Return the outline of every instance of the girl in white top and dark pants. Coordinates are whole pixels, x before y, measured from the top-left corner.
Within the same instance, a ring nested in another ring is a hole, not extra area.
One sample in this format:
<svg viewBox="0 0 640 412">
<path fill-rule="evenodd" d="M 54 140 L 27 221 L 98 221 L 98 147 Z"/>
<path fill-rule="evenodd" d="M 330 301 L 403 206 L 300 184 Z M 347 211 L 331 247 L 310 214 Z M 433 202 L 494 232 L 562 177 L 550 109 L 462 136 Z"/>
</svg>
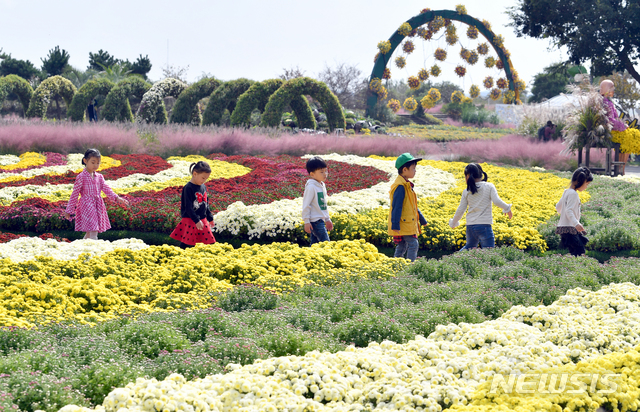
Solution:
<svg viewBox="0 0 640 412">
<path fill-rule="evenodd" d="M 490 183 L 487 183 L 488 177 L 479 164 L 471 163 L 465 167 L 464 173 L 468 188 L 463 191 L 460 204 L 453 218 L 448 222 L 451 228 L 457 227 L 466 210 L 466 244 L 461 250 L 476 248 L 479 242 L 482 248 L 488 248 L 495 247 L 495 239 L 492 228 L 493 221 L 492 214 L 492 204 L 495 204 L 501 208 L 505 214 L 512 218 L 511 204 L 507 204 L 501 200 L 494 185 Z"/>
<path fill-rule="evenodd" d="M 555 233 L 560 235 L 562 242 L 572 255 L 577 256 L 581 255 L 585 253 L 584 242 L 578 233 L 585 233 L 584 227 L 580 224 L 581 210 L 580 211 L 581 202 L 577 192 L 585 190 L 590 182 L 594 179 L 589 169 L 585 167 L 580 167 L 573 174 L 570 188 L 565 190 L 560 200 L 556 205 L 556 209 L 560 216 Z"/>
</svg>

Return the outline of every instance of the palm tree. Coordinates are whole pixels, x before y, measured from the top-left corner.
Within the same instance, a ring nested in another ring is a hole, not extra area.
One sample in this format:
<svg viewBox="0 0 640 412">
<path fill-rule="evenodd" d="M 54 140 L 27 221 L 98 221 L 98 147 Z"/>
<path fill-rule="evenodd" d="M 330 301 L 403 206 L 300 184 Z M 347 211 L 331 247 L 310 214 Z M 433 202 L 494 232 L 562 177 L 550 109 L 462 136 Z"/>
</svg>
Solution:
<svg viewBox="0 0 640 412">
<path fill-rule="evenodd" d="M 62 75 L 64 77 L 71 81 L 74 85 L 78 89 L 87 82 L 96 76 L 97 72 L 93 69 L 89 69 L 85 71 L 72 67 L 64 72 Z"/>
<path fill-rule="evenodd" d="M 126 78 L 132 76 L 138 76 L 144 79 L 141 75 L 132 73 L 132 70 L 126 70 L 125 66 L 119 63 L 117 63 L 108 67 L 100 63 L 96 63 L 103 68 L 103 71 L 97 73 L 96 77 L 105 78 L 117 84 L 117 83 Z"/>
</svg>

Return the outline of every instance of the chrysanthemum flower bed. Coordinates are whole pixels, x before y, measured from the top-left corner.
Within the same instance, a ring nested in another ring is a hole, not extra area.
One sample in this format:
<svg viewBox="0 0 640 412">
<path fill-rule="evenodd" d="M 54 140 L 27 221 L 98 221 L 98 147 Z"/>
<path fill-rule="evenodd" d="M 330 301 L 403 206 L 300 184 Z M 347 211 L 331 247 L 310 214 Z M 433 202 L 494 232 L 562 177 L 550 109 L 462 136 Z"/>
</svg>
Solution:
<svg viewBox="0 0 640 412">
<path fill-rule="evenodd" d="M 396 278 L 385 280 L 367 279 L 330 286 L 305 286 L 279 296 L 248 284 L 219 295 L 212 309 L 120 317 L 91 326 L 51 325 L 29 330 L 15 328 L 0 330 L 0 387 L 12 394 L 2 406 L 16 404 L 23 410 L 56 410 L 68 404 L 117 411 L 120 407 L 147 411 L 198 407 L 202 410 L 299 410 L 440 410 L 464 405 L 487 411 L 487 405 L 516 407 L 517 395 L 494 398 L 485 394 L 495 374 L 567 370 L 603 370 L 626 373 L 627 379 L 616 394 L 582 397 L 586 402 L 630 407 L 639 388 L 631 376 L 638 355 L 632 351 L 640 342 L 637 332 L 640 326 L 640 276 L 638 259 L 614 259 L 606 265 L 589 258 L 562 256 L 534 257 L 510 247 L 487 251 L 480 250 L 417 263 Z M 571 401 L 566 393 L 551 397 L 528 396 L 523 402 L 548 408 Z"/>
<path fill-rule="evenodd" d="M 386 129 L 388 134 L 396 135 L 413 138 L 421 140 L 428 140 L 440 142 L 476 140 L 497 140 L 514 131 L 507 129 L 502 129 L 463 127 L 459 127 L 444 125 L 413 125 L 399 126 Z"/>
</svg>

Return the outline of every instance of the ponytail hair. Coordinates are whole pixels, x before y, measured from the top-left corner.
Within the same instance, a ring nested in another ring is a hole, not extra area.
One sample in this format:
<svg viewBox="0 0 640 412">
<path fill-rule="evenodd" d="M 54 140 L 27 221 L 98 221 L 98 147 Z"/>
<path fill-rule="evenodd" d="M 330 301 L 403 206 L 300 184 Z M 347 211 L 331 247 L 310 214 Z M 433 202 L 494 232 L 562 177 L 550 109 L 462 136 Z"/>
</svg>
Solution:
<svg viewBox="0 0 640 412">
<path fill-rule="evenodd" d="M 86 166 L 86 161 L 93 157 L 97 158 L 101 158 L 101 154 L 98 149 L 90 148 L 85 152 L 84 156 L 81 161 L 83 166 Z"/>
<path fill-rule="evenodd" d="M 191 164 L 189 169 L 191 174 L 195 173 L 199 174 L 200 173 L 211 173 L 211 169 L 209 163 L 208 163 L 204 161 L 199 161 Z"/>
<path fill-rule="evenodd" d="M 481 179 L 486 182 L 488 179 L 488 175 L 484 172 L 479 164 L 475 163 L 469 163 L 465 168 L 464 172 L 467 182 L 467 191 L 473 194 L 477 193 L 478 189 L 476 183 L 476 179 Z"/>
<path fill-rule="evenodd" d="M 593 175 L 587 167 L 582 166 L 575 170 L 572 177 L 571 181 L 571 185 L 576 189 L 581 187 L 586 183 L 584 182 L 589 182 L 593 181 Z"/>
</svg>

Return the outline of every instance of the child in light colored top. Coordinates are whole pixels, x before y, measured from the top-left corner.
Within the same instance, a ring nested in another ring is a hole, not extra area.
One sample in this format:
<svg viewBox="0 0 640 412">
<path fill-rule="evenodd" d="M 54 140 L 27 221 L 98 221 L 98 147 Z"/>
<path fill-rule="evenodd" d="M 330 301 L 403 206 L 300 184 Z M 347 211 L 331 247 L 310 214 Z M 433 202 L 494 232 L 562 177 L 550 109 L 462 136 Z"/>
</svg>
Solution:
<svg viewBox="0 0 640 412">
<path fill-rule="evenodd" d="M 510 219 L 512 218 L 511 204 L 507 204 L 500 198 L 494 185 L 487 182 L 488 177 L 479 164 L 475 163 L 471 163 L 466 166 L 464 171 L 467 188 L 463 191 L 460 204 L 456 211 L 454 217 L 448 222 L 451 228 L 457 227 L 466 210 L 466 245 L 460 250 L 466 250 L 476 248 L 479 242 L 482 248 L 488 248 L 495 247 L 495 239 L 492 227 L 493 222 L 492 209 L 492 204 L 497 204 Z"/>
<path fill-rule="evenodd" d="M 572 255 L 577 256 L 581 255 L 585 253 L 584 243 L 578 233 L 585 233 L 584 227 L 580 224 L 581 210 L 580 211 L 581 202 L 577 191 L 584 191 L 593 179 L 593 177 L 589 169 L 585 167 L 579 167 L 573 174 L 570 187 L 564 191 L 562 197 L 556 205 L 556 209 L 560 216 L 555 233 L 560 235 L 562 242 Z"/>
<path fill-rule="evenodd" d="M 412 261 L 416 260 L 419 247 L 419 242 L 417 237 L 421 232 L 421 226 L 428 224 L 418 208 L 417 197 L 413 189 L 414 184 L 408 180 L 415 177 L 417 164 L 420 158 L 415 158 L 409 153 L 404 153 L 396 159 L 395 167 L 398 171 L 398 176 L 392 185 L 390 191 L 390 207 L 388 218 L 388 234 L 392 236 L 396 246 L 394 257 L 404 257 L 406 252 L 406 258 Z"/>
<path fill-rule="evenodd" d="M 128 206 L 128 201 L 120 197 L 110 188 L 101 174 L 97 172 L 101 162 L 101 153 L 96 149 L 88 149 L 85 153 L 82 162 L 85 168 L 76 178 L 71 196 L 64 214 L 65 218 L 70 219 L 72 215 L 75 215 L 75 230 L 85 232 L 84 239 L 90 239 L 97 240 L 97 234 L 105 231 L 111 228 L 105 204 L 101 195 L 103 191 L 110 199 L 118 201 L 122 206 Z M 80 198 L 78 202 L 78 195 Z"/>
<path fill-rule="evenodd" d="M 302 217 L 304 221 L 304 229 L 306 233 L 310 234 L 310 244 L 326 241 L 330 241 L 328 232 L 334 228 L 328 212 L 327 203 L 327 194 L 325 182 L 328 176 L 327 165 L 325 161 L 319 157 L 313 157 L 308 160 L 306 164 L 306 168 L 310 178 L 306 183 L 303 198 L 302 213 Z"/>
</svg>

